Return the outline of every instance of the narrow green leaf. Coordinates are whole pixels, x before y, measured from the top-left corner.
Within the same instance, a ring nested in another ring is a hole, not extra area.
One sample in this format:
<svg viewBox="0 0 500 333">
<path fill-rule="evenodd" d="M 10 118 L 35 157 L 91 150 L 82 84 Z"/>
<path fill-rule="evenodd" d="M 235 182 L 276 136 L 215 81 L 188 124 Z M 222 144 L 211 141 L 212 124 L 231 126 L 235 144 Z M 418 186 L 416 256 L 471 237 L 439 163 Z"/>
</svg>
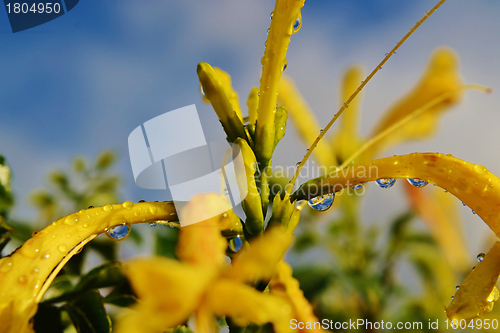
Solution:
<svg viewBox="0 0 500 333">
<path fill-rule="evenodd" d="M 39 305 L 36 315 L 34 317 L 33 328 L 36 333 L 63 333 L 64 331 L 61 318 L 61 308 L 48 304 L 43 304 L 43 303 Z"/>
<path fill-rule="evenodd" d="M 102 296 L 101 296 L 97 290 L 91 290 L 86 292 L 64 306 L 70 317 L 78 333 L 111 333 L 111 321 L 105 310 Z"/>
</svg>

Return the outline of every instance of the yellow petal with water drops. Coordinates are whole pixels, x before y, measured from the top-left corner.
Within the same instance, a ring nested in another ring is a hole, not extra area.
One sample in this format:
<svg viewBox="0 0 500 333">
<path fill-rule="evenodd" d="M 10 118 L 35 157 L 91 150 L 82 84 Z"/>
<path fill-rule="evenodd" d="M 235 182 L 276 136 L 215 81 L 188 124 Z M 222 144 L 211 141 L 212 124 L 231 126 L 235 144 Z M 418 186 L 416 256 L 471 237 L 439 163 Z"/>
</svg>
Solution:
<svg viewBox="0 0 500 333">
<path fill-rule="evenodd" d="M 227 95 L 223 81 L 213 68 L 208 63 L 199 63 L 197 67 L 197 73 L 205 95 L 210 102 L 219 119 L 230 142 L 233 142 L 237 137 L 246 138 L 246 135 L 244 130 L 242 121 L 233 108 Z"/>
<path fill-rule="evenodd" d="M 460 202 L 456 198 L 441 189 L 433 187 L 424 190 L 406 183 L 405 185 L 412 206 L 426 224 L 435 240 L 443 251 L 447 260 L 457 272 L 464 272 L 470 265 L 462 225 L 462 221 L 458 209 Z"/>
<path fill-rule="evenodd" d="M 272 323 L 275 332 L 291 332 L 290 323 L 292 312 L 291 306 L 284 300 L 276 296 L 260 292 L 253 288 L 247 285 L 226 279 L 220 279 L 210 288 L 205 296 L 201 305 L 201 309 L 206 309 L 217 316 L 229 316 L 237 326 L 245 326 L 251 323 L 262 325 L 268 323 Z"/>
<path fill-rule="evenodd" d="M 285 229 L 281 227 L 275 227 L 266 231 L 261 237 L 257 238 L 250 242 L 249 246 L 242 248 L 239 255 L 233 259 L 231 270 L 228 272 L 228 276 L 233 279 L 239 281 L 245 281 L 254 282 L 260 279 L 265 280 L 270 279 L 278 262 L 282 259 L 291 241 L 292 234 L 285 232 Z"/>
<path fill-rule="evenodd" d="M 10 316 L 15 324 L 14 328 L 11 332 L 23 332 L 36 311 L 38 303 L 54 278 L 67 261 L 74 255 L 89 241 L 97 235 L 125 224 L 131 225 L 136 223 L 151 222 L 159 220 L 174 221 L 178 220 L 173 202 L 149 203 L 133 203 L 128 201 L 122 204 L 111 205 L 83 210 L 60 219 L 38 232 L 11 255 L 0 259 L 0 318 Z M 5 315 L 6 310 L 11 315 Z"/>
<path fill-rule="evenodd" d="M 226 72 L 220 68 L 214 67 L 214 71 L 219 77 L 226 96 L 234 111 L 243 123 L 243 118 L 239 101 L 239 97 L 237 93 L 232 86 L 231 76 Z"/>
<path fill-rule="evenodd" d="M 401 100 L 391 107 L 379 124 L 375 128 L 371 136 L 373 137 L 380 133 L 413 111 L 421 107 L 430 101 L 446 92 L 455 90 L 462 84 L 462 80 L 458 71 L 458 66 L 459 60 L 457 54 L 452 50 L 448 48 L 439 48 L 431 55 L 430 60 L 422 77 L 415 87 Z M 371 151 L 372 157 L 380 152 L 402 142 L 412 140 L 420 140 L 428 137 L 434 134 L 437 129 L 439 119 L 443 112 L 455 104 L 460 100 L 462 94 L 457 94 L 418 116 L 410 122 L 402 126 L 374 146 Z"/>
<path fill-rule="evenodd" d="M 140 301 L 134 308 L 136 312 L 129 313 L 125 322 L 119 325 L 121 332 L 126 332 L 130 325 L 134 323 L 141 325 L 143 331 L 154 332 L 177 326 L 186 322 L 190 316 L 199 305 L 204 293 L 214 280 L 218 272 L 216 267 L 190 265 L 166 258 L 158 257 L 134 259 L 125 264 L 124 271 Z"/>
<path fill-rule="evenodd" d="M 278 96 L 280 103 L 286 106 L 291 119 L 299 135 L 307 147 L 311 146 L 319 134 L 321 129 L 315 116 L 303 98 L 293 82 L 288 76 L 282 76 L 279 87 L 279 94 Z M 326 140 L 320 140 L 313 152 L 313 156 L 320 165 L 328 167 L 334 165 L 337 163 L 334 157 L 332 145 Z"/>
<path fill-rule="evenodd" d="M 295 319 L 299 322 L 305 323 L 310 323 L 309 326 L 315 328 L 315 323 L 320 322 L 314 314 L 312 307 L 306 298 L 305 298 L 303 293 L 299 286 L 299 282 L 292 276 L 292 269 L 288 264 L 283 261 L 280 261 L 277 266 L 270 283 L 270 293 L 287 300 L 292 307 L 292 312 Z M 312 329 L 308 331 L 322 331 L 319 329 Z"/>
<path fill-rule="evenodd" d="M 187 225 L 181 228 L 176 249 L 176 253 L 180 260 L 194 264 L 205 264 L 220 267 L 226 263 L 224 255 L 227 245 L 227 241 L 221 234 L 221 219 L 224 213 L 231 210 L 231 206 L 225 197 L 215 193 L 206 193 L 193 196 L 181 212 L 181 218 Z"/>
<path fill-rule="evenodd" d="M 446 309 L 447 316 L 451 320 L 456 319 L 459 321 L 462 319 L 468 320 L 476 318 L 486 312 L 490 312 L 493 308 L 494 302 L 497 301 L 500 295 L 498 290 L 495 286 L 498 280 L 500 273 L 500 242 L 497 242 L 487 254 L 484 258 L 466 278 L 460 286 L 453 299 Z"/>
<path fill-rule="evenodd" d="M 334 172 L 327 176 L 311 180 L 301 185 L 291 197 L 291 200 L 299 200 L 310 199 L 318 193 L 328 193 L 379 179 L 396 178 L 418 179 L 428 182 L 445 189 L 467 205 L 491 228 L 496 235 L 500 235 L 500 179 L 489 171 L 483 166 L 467 162 L 451 156 L 438 153 L 415 153 L 406 155 L 399 155 L 363 163 Z"/>
<path fill-rule="evenodd" d="M 361 141 L 359 134 L 359 125 L 361 98 L 360 93 L 349 105 L 349 107 L 340 119 L 340 128 L 331 137 L 331 146 L 334 147 L 338 159 L 341 163 L 346 159 L 360 147 Z M 355 92 L 364 76 L 363 69 L 359 66 L 351 66 L 346 72 L 343 77 L 341 84 L 341 102 L 342 104 Z"/>
<path fill-rule="evenodd" d="M 304 4 L 304 0 L 277 0 L 274 9 L 265 50 L 264 55 L 261 62 L 263 66 L 260 84 L 259 110 L 255 136 L 256 146 L 256 153 L 258 161 L 264 165 L 267 165 L 272 156 L 274 145 L 274 120 L 277 103 L 278 87 L 283 70 L 286 63 L 286 55 L 291 35 L 298 30 L 293 28 L 300 15 L 300 10 Z"/>
</svg>

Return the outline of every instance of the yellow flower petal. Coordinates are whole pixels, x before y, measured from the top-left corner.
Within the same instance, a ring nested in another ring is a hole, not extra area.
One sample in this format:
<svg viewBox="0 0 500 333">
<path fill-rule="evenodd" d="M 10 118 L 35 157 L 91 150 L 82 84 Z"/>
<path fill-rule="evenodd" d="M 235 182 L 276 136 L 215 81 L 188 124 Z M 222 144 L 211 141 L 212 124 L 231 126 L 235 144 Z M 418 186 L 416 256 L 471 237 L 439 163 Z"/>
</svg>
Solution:
<svg viewBox="0 0 500 333">
<path fill-rule="evenodd" d="M 441 189 L 432 187 L 426 190 L 416 188 L 408 183 L 405 185 L 410 201 L 413 207 L 426 224 L 434 238 L 440 246 L 444 253 L 448 261 L 456 271 L 461 272 L 469 268 L 469 263 L 464 236 L 461 224 L 461 219 L 457 207 L 460 204 L 458 200 Z"/>
<path fill-rule="evenodd" d="M 260 84 L 260 90 L 258 120 L 256 126 L 256 153 L 258 161 L 264 165 L 267 165 L 272 156 L 274 145 L 274 122 L 278 91 L 278 87 L 280 79 L 286 60 L 286 54 L 290 40 L 290 37 L 293 32 L 293 25 L 300 13 L 300 10 L 304 4 L 304 0 L 277 0 L 274 10 L 265 50 L 264 55 L 261 62 L 263 66 Z"/>
<path fill-rule="evenodd" d="M 432 54 L 428 65 L 423 76 L 411 92 L 390 109 L 382 120 L 376 127 L 371 136 L 372 138 L 413 111 L 421 107 L 430 101 L 442 94 L 456 89 L 460 86 L 462 81 L 458 70 L 458 57 L 453 50 L 446 48 L 439 48 Z M 417 117 L 410 122 L 400 127 L 389 136 L 378 143 L 372 149 L 372 156 L 395 145 L 408 140 L 419 140 L 433 135 L 437 129 L 439 118 L 444 111 L 456 103 L 460 100 L 461 95 L 456 95 Z"/>
<path fill-rule="evenodd" d="M 436 185 L 450 192 L 475 211 L 494 232 L 498 236 L 500 232 L 500 209 L 500 179 L 489 171 L 483 166 L 470 163 L 451 156 L 438 153 L 414 153 L 407 155 L 402 155 L 375 160 L 340 170 L 322 178 L 311 180 L 305 183 L 291 196 L 291 200 L 300 200 L 307 199 L 319 193 L 327 193 L 358 184 L 383 178 L 417 178 Z"/>
<path fill-rule="evenodd" d="M 246 138 L 246 136 L 240 116 L 234 111 L 226 92 L 226 87 L 223 82 L 223 81 L 211 66 L 206 63 L 199 63 L 197 67 L 197 73 L 205 95 L 210 102 L 220 121 L 229 140 L 229 141 L 233 142 L 237 137 Z"/>
<path fill-rule="evenodd" d="M 226 96 L 234 111 L 237 115 L 239 119 L 243 122 L 243 119 L 241 109 L 239 102 L 239 97 L 237 93 L 233 88 L 231 78 L 229 74 L 220 68 L 214 67 L 214 71 L 219 77 Z"/>
<path fill-rule="evenodd" d="M 252 88 L 249 95 L 247 100 L 248 112 L 249 119 L 248 121 L 249 125 L 255 125 L 255 124 L 257 120 L 257 115 L 259 100 L 259 88 L 257 87 L 252 87 Z"/>
<path fill-rule="evenodd" d="M 223 279 L 218 281 L 210 289 L 204 299 L 201 307 L 207 309 L 216 316 L 230 316 L 235 323 L 240 326 L 245 326 L 251 323 L 262 325 L 269 322 L 273 324 L 275 332 L 287 332 L 291 331 L 290 325 L 291 313 L 291 307 L 283 300 L 278 297 L 260 292 L 249 286 L 231 280 Z"/>
<path fill-rule="evenodd" d="M 303 292 L 299 289 L 299 283 L 292 275 L 292 269 L 288 264 L 283 261 L 280 261 L 277 266 L 273 276 L 270 282 L 270 293 L 287 300 L 292 307 L 294 317 L 298 322 L 307 323 L 311 323 L 310 327 L 315 327 L 314 323 L 319 322 L 316 316 L 314 315 L 312 307 L 304 296 Z M 322 331 L 314 329 L 310 331 Z"/>
<path fill-rule="evenodd" d="M 224 265 L 225 261 L 224 253 L 227 246 L 227 241 L 221 234 L 221 226 L 220 221 L 224 211 L 230 211 L 231 207 L 226 198 L 214 193 L 207 193 L 194 196 L 181 211 L 182 220 L 186 219 L 188 225 L 181 228 L 176 251 L 177 256 L 182 260 L 194 264 L 205 264 L 214 265 L 218 267 Z M 214 216 L 204 221 L 203 219 L 207 216 Z M 190 224 L 189 221 L 199 221 L 203 221 Z"/>
<path fill-rule="evenodd" d="M 270 279 L 277 263 L 282 259 L 284 254 L 290 243 L 292 237 L 292 233 L 286 233 L 284 229 L 280 227 L 274 227 L 264 233 L 262 237 L 254 239 L 247 248 L 240 250 L 241 254 L 234 259 L 232 264 L 232 268 L 228 274 L 229 277 L 237 281 L 247 281 L 254 282 L 260 279 L 266 280 Z"/>
<path fill-rule="evenodd" d="M 6 315 L 2 312 L 9 310 L 14 322 L 20 321 L 27 324 L 36 311 L 37 305 L 49 284 L 62 267 L 59 263 L 64 263 L 76 253 L 79 246 L 107 229 L 126 223 L 130 224 L 163 220 L 177 220 L 174 206 L 172 202 L 152 203 L 133 203 L 128 201 L 123 204 L 111 205 L 84 210 L 61 218 L 37 233 L 10 256 L 0 259 L 0 319 Z M 22 332 L 22 330 L 16 328 L 15 332 Z"/>
<path fill-rule="evenodd" d="M 484 258 L 467 277 L 461 285 L 450 304 L 446 309 L 446 313 L 450 320 L 456 319 L 459 320 L 463 319 L 468 320 L 476 318 L 480 316 L 484 313 L 492 310 L 494 302 L 498 300 L 499 296 L 499 291 L 495 286 L 498 280 L 500 273 L 500 242 L 497 242 Z"/>
<path fill-rule="evenodd" d="M 137 313 L 131 315 L 143 319 L 137 323 L 141 325 L 145 324 L 156 331 L 177 326 L 185 322 L 198 306 L 205 291 L 213 281 L 218 271 L 216 267 L 188 265 L 168 258 L 156 257 L 145 259 L 137 259 L 125 264 L 125 273 L 129 280 L 140 301 L 136 306 Z"/>
<path fill-rule="evenodd" d="M 320 127 L 313 112 L 310 109 L 291 79 L 286 76 L 282 76 L 279 86 L 279 95 L 278 97 L 281 103 L 287 107 L 291 119 L 299 135 L 307 147 L 313 144 L 320 132 Z M 313 152 L 314 157 L 320 165 L 329 167 L 337 164 L 333 153 L 333 149 L 329 142 L 325 140 L 320 140 Z"/>
<path fill-rule="evenodd" d="M 344 113 L 340 120 L 340 125 L 339 129 L 331 138 L 331 144 L 335 149 L 338 158 L 341 162 L 346 159 L 359 148 L 361 142 L 358 131 L 359 131 L 359 122 L 361 99 L 360 93 L 349 105 L 349 108 Z M 362 68 L 358 66 L 353 66 L 348 69 L 344 75 L 341 86 L 341 103 L 344 103 L 358 87 L 364 76 Z"/>
</svg>

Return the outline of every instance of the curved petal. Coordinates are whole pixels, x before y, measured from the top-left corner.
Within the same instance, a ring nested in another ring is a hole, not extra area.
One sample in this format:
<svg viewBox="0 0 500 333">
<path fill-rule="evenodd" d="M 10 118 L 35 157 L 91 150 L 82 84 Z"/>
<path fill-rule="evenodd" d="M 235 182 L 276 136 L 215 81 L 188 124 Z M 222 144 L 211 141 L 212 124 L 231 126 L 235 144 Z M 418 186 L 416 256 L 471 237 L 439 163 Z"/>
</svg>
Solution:
<svg viewBox="0 0 500 333">
<path fill-rule="evenodd" d="M 341 190 L 343 188 L 383 178 L 418 178 L 441 187 L 454 195 L 476 212 L 495 233 L 496 235 L 500 235 L 500 179 L 489 171 L 483 166 L 467 162 L 451 156 L 438 153 L 415 153 L 407 155 L 400 155 L 371 161 L 337 171 L 327 176 L 314 179 L 305 183 L 291 196 L 291 200 L 300 200 L 309 199 L 315 196 Z"/>
<path fill-rule="evenodd" d="M 299 283 L 292 275 L 292 270 L 290 266 L 283 261 L 280 261 L 277 266 L 270 283 L 270 293 L 287 300 L 292 307 L 294 317 L 298 322 L 307 323 L 311 323 L 307 326 L 314 328 L 310 331 L 321 331 L 320 329 L 316 329 L 315 323 L 319 322 L 318 318 L 314 315 L 312 307 L 304 296 L 303 292 L 299 287 Z"/>
<path fill-rule="evenodd" d="M 204 298 L 200 309 L 206 309 L 216 316 L 229 316 L 238 326 L 245 326 L 251 323 L 262 325 L 269 322 L 273 324 L 275 332 L 287 332 L 291 331 L 290 325 L 291 313 L 291 307 L 286 301 L 276 296 L 267 294 L 260 292 L 249 286 L 233 281 L 225 279 L 221 279 L 214 284 Z"/>
<path fill-rule="evenodd" d="M 178 220 L 173 203 L 169 202 L 155 203 L 133 203 L 128 201 L 123 204 L 111 205 L 84 210 L 61 218 L 37 233 L 10 256 L 0 259 L 0 299 L 2 304 L 0 308 L 0 318 L 3 318 L 5 309 L 4 304 L 12 304 L 11 315 L 27 324 L 36 311 L 37 305 L 49 284 L 62 267 L 59 262 L 65 262 L 75 254 L 78 247 L 107 229 L 126 223 L 130 224 L 163 220 Z"/>
<path fill-rule="evenodd" d="M 163 329 L 177 326 L 185 322 L 198 306 L 205 291 L 213 280 L 218 271 L 215 267 L 188 265 L 166 258 L 154 257 L 152 258 L 137 259 L 125 264 L 124 271 L 140 301 L 135 307 L 137 311 L 128 315 L 127 323 L 131 325 L 135 322 L 142 327 L 146 324 L 153 331 L 159 331 Z"/>
<path fill-rule="evenodd" d="M 254 282 L 259 279 L 270 279 L 278 262 L 282 259 L 290 243 L 293 234 L 290 232 L 285 232 L 284 228 L 280 227 L 275 227 L 266 231 L 262 237 L 254 239 L 249 246 L 241 250 L 241 254 L 233 260 L 232 267 L 228 274 L 229 278 L 239 281 L 245 281 Z"/>
<path fill-rule="evenodd" d="M 220 68 L 214 67 L 214 72 L 219 76 L 223 88 L 230 104 L 231 104 L 232 108 L 238 117 L 243 123 L 243 118 L 239 101 L 239 97 L 237 93 L 232 86 L 231 76 L 226 72 Z"/>
<path fill-rule="evenodd" d="M 413 111 L 421 107 L 430 101 L 446 92 L 455 90 L 460 86 L 462 81 L 458 70 L 458 57 L 452 49 L 446 48 L 439 48 L 432 54 L 428 65 L 423 76 L 414 88 L 401 100 L 392 107 L 376 127 L 370 137 L 374 137 Z M 395 145 L 408 140 L 419 140 L 433 135 L 437 129 L 439 119 L 443 111 L 455 104 L 460 100 L 461 95 L 455 95 L 426 112 L 420 115 L 408 123 L 402 126 L 375 145 L 372 149 L 372 156 Z"/>
<path fill-rule="evenodd" d="M 320 127 L 315 116 L 303 98 L 292 80 L 288 77 L 283 75 L 279 85 L 279 93 L 278 97 L 281 103 L 287 107 L 288 112 L 295 127 L 304 144 L 308 147 L 312 145 L 320 132 Z M 336 165 L 336 161 L 333 154 L 333 149 L 328 141 L 324 140 L 320 140 L 313 152 L 313 155 L 320 165 L 325 166 L 329 166 Z"/>
<path fill-rule="evenodd" d="M 462 319 L 468 320 L 476 318 L 484 313 L 492 310 L 494 302 L 498 300 L 499 296 L 499 292 L 495 285 L 500 275 L 500 242 L 497 242 L 484 258 L 467 277 L 463 282 L 456 293 L 452 301 L 446 309 L 446 313 L 450 320 L 456 319 L 460 321 Z"/>
</svg>

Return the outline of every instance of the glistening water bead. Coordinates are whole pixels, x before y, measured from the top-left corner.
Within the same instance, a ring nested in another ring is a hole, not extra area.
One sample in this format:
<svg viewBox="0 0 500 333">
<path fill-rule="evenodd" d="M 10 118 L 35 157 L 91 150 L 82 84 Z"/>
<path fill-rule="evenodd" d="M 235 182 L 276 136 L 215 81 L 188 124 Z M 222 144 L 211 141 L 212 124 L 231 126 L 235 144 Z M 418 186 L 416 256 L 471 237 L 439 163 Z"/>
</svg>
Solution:
<svg viewBox="0 0 500 333">
<path fill-rule="evenodd" d="M 380 179 L 376 180 L 377 185 L 382 188 L 390 188 L 395 184 L 396 180 L 395 178 L 383 178 L 385 179 Z"/>
<path fill-rule="evenodd" d="M 238 236 L 228 240 L 228 247 L 231 252 L 235 253 L 239 251 L 242 248 L 243 242 L 240 236 Z"/>
<path fill-rule="evenodd" d="M 302 17 L 300 12 L 299 15 L 293 25 L 293 33 L 295 33 L 299 31 L 301 27 L 302 21 Z"/>
<path fill-rule="evenodd" d="M 429 182 L 416 178 L 408 178 L 407 181 L 413 186 L 419 188 L 425 187 L 428 183 Z"/>
<path fill-rule="evenodd" d="M 352 187 L 353 190 L 357 190 L 363 187 L 363 184 L 358 184 Z"/>
<path fill-rule="evenodd" d="M 478 253 L 477 259 L 480 263 L 481 262 L 483 261 L 485 257 L 485 253 L 480 253 L 479 255 Z"/>
<path fill-rule="evenodd" d="M 130 234 L 131 230 L 131 226 L 128 224 L 123 224 L 105 230 L 106 235 L 111 239 L 119 241 L 124 239 Z"/>
<path fill-rule="evenodd" d="M 322 196 L 315 197 L 308 201 L 308 205 L 312 208 L 317 211 L 325 211 L 331 207 L 334 201 L 335 194 L 334 193 L 330 193 Z"/>
</svg>

